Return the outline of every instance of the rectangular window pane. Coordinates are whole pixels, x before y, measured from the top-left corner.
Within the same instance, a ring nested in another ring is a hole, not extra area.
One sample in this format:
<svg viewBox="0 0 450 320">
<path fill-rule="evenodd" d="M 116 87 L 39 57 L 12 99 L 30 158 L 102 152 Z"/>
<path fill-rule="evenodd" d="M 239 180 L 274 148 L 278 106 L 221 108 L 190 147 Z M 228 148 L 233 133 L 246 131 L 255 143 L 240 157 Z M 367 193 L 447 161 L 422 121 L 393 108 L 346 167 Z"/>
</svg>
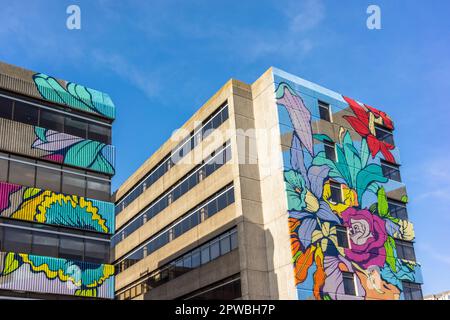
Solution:
<svg viewBox="0 0 450 320">
<path fill-rule="evenodd" d="M 34 187 L 35 183 L 35 166 L 28 164 L 23 163 L 14 161 L 10 161 L 9 178 L 9 183 L 16 184 L 25 186 Z M 10 158 L 15 159 L 21 160 L 24 158 L 13 156 Z"/>
<path fill-rule="evenodd" d="M 61 173 L 60 171 L 47 168 L 40 167 L 36 167 L 36 187 L 41 189 L 50 190 L 56 192 L 61 192 Z M 56 165 L 55 168 L 56 170 Z"/>
<path fill-rule="evenodd" d="M 105 201 L 110 201 L 110 182 L 91 178 L 87 177 L 87 194 L 86 196 L 90 198 Z"/>
<path fill-rule="evenodd" d="M 65 120 L 65 133 L 76 136 L 84 138 L 87 138 L 87 123 L 84 122 L 79 119 L 72 117 L 66 117 Z"/>
<path fill-rule="evenodd" d="M 388 199 L 388 203 L 390 214 L 394 217 L 403 220 L 408 220 L 408 215 L 406 207 L 407 206 L 403 203 L 399 202 L 395 200 Z"/>
<path fill-rule="evenodd" d="M 206 246 L 201 249 L 201 263 L 204 264 L 209 262 L 210 260 L 210 255 L 209 246 Z"/>
<path fill-rule="evenodd" d="M 392 145 L 396 144 L 394 142 L 392 131 L 387 129 L 376 126 L 375 127 L 375 131 L 377 139 L 379 140 L 387 143 Z"/>
<path fill-rule="evenodd" d="M 89 124 L 88 139 L 101 142 L 107 144 L 111 144 L 111 128 L 107 126 L 103 126 L 98 124 Z"/>
<path fill-rule="evenodd" d="M 64 116 L 61 114 L 43 109 L 41 109 L 40 112 L 40 117 L 39 126 L 44 128 L 53 130 L 59 132 L 64 132 Z"/>
<path fill-rule="evenodd" d="M 85 240 L 85 261 L 88 262 L 101 264 L 102 263 L 108 263 L 109 258 L 108 249 L 108 244 L 105 242 L 90 240 Z"/>
<path fill-rule="evenodd" d="M 331 121 L 330 112 L 330 106 L 327 104 L 323 102 L 319 101 L 319 109 L 320 119 L 330 122 Z"/>
<path fill-rule="evenodd" d="M 399 166 L 394 164 L 389 164 L 382 162 L 381 165 L 384 178 L 385 177 L 392 180 L 396 181 L 401 182 L 401 178 L 399 168 Z"/>
<path fill-rule="evenodd" d="M 231 251 L 230 238 L 231 237 L 227 236 L 219 241 L 221 242 L 220 243 L 221 255 L 223 255 Z"/>
<path fill-rule="evenodd" d="M 237 248 L 238 246 L 238 239 L 237 232 L 235 232 L 231 234 L 231 250 L 233 250 Z"/>
<path fill-rule="evenodd" d="M 4 231 L 5 235 L 4 236 L 4 250 L 8 252 L 22 253 L 27 254 L 31 253 L 31 244 L 32 236 L 30 231 L 26 230 L 22 230 L 11 228 L 5 228 Z"/>
<path fill-rule="evenodd" d="M 325 155 L 326 153 L 326 158 L 335 162 L 336 161 L 336 157 L 335 148 L 334 144 L 329 143 L 325 143 L 324 145 Z"/>
<path fill-rule="evenodd" d="M 342 273 L 343 277 L 344 291 L 346 295 L 356 295 L 355 285 L 354 281 L 354 277 L 353 273 L 345 272 Z"/>
<path fill-rule="evenodd" d="M 60 257 L 65 259 L 79 261 L 83 261 L 84 244 L 82 239 L 69 238 L 67 237 L 62 236 L 60 240 L 60 250 L 59 255 Z"/>
<path fill-rule="evenodd" d="M 20 102 L 16 101 L 14 105 L 14 111 L 13 120 L 19 122 L 32 125 L 38 125 L 38 108 L 34 106 Z"/>
<path fill-rule="evenodd" d="M 69 173 L 63 173 L 63 177 L 62 192 L 66 194 L 73 195 L 85 196 L 86 183 L 85 178 L 84 176 L 77 175 Z"/>
<path fill-rule="evenodd" d="M 8 178 L 8 160 L 6 159 L 0 158 L 0 181 L 6 182 Z M 8 156 L 5 154 L 0 154 L 2 156 Z"/>
<path fill-rule="evenodd" d="M 36 255 L 55 257 L 58 257 L 58 236 L 53 234 L 48 234 L 37 232 L 33 236 L 32 254 Z"/>
<path fill-rule="evenodd" d="M 195 250 L 192 254 L 192 267 L 195 268 L 199 266 L 200 266 L 201 262 L 201 254 L 200 250 Z"/>
<path fill-rule="evenodd" d="M 210 245 L 211 259 L 212 260 L 220 256 L 220 244 L 218 240 Z"/>
<path fill-rule="evenodd" d="M 347 232 L 347 230 L 345 227 L 341 226 L 337 226 L 337 236 L 338 244 L 340 247 L 347 248 L 349 247 Z"/>
<path fill-rule="evenodd" d="M 12 119 L 12 104 L 13 104 L 11 99 L 5 98 L 0 96 L 0 117 L 3 118 L 8 119 Z"/>
<path fill-rule="evenodd" d="M 338 183 L 332 182 L 330 183 L 331 195 L 330 200 L 335 203 L 340 203 L 342 202 L 341 185 Z"/>
</svg>

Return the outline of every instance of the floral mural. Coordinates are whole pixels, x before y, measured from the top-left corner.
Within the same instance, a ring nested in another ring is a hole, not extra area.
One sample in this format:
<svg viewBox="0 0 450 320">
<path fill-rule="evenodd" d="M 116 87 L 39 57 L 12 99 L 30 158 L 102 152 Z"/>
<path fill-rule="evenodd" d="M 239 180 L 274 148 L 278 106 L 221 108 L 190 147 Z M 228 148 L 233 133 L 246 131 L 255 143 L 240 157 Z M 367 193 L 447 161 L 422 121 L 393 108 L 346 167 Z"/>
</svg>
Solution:
<svg viewBox="0 0 450 320">
<path fill-rule="evenodd" d="M 48 190 L 44 190 L 20 186 L 1 182 L 0 185 L 0 216 L 15 219 L 33 222 L 64 226 L 111 234 L 114 233 L 114 205 L 111 203 L 90 199 L 74 195 L 66 195 L 53 192 Z"/>
<path fill-rule="evenodd" d="M 402 281 L 421 282 L 420 267 L 416 262 L 399 259 L 394 239 L 415 240 L 411 222 L 393 217 L 389 211 L 386 190 L 389 186 L 389 180 L 383 176 L 379 157 L 394 163 L 393 146 L 377 139 L 374 130 L 375 123 L 393 129 L 393 123 L 385 113 L 346 97 L 342 97 L 342 103 L 347 102 L 347 115 L 342 116 L 348 124 L 339 128 L 339 141 L 335 142 L 336 161 L 328 159 L 323 149 L 323 142 L 334 142 L 332 138 L 325 134 L 314 134 L 311 112 L 298 90 L 294 90 L 295 85 L 279 80 L 275 91 L 278 108 L 287 114 L 290 129 L 291 145 L 286 154 L 284 176 L 286 191 L 293 267 L 296 285 L 299 299 L 335 300 L 340 299 L 402 299 Z M 346 295 L 344 273 L 352 273 L 354 278 L 355 295 Z M 348 246 L 344 247 L 339 244 L 337 227 L 345 227 L 347 231 Z M 331 184 L 340 184 L 342 201 L 336 202 L 331 197 Z M 351 135 L 356 133 L 361 138 L 354 140 Z"/>
<path fill-rule="evenodd" d="M 71 295 L 112 299 L 114 296 L 114 267 L 110 265 L 71 261 L 63 259 L 8 252 L 10 253 L 0 253 L 0 289 L 42 292 L 66 295 Z M 27 278 L 27 282 L 22 280 Z"/>
</svg>

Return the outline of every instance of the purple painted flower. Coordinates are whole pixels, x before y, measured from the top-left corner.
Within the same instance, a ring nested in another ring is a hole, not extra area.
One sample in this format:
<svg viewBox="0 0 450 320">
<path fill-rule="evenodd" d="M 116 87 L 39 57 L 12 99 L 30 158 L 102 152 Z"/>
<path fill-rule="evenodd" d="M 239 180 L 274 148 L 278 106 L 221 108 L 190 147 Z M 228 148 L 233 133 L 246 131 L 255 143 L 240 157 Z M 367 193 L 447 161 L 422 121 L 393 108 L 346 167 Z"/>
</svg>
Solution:
<svg viewBox="0 0 450 320">
<path fill-rule="evenodd" d="M 349 228 L 350 234 L 351 248 L 345 249 L 345 256 L 349 259 L 357 263 L 364 268 L 367 268 L 374 265 L 381 267 L 384 266 L 386 258 L 386 251 L 384 245 L 387 239 L 386 224 L 384 220 L 367 210 L 358 210 L 351 207 L 344 211 L 342 214 L 344 225 Z"/>
</svg>

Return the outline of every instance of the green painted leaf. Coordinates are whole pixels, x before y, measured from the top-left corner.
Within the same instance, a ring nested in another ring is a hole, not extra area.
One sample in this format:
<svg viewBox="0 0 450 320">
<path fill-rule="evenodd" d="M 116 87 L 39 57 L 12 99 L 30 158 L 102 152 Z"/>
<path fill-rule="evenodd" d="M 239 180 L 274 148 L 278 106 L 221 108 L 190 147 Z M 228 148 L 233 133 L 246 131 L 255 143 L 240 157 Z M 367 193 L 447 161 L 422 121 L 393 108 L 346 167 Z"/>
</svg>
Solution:
<svg viewBox="0 0 450 320">
<path fill-rule="evenodd" d="M 315 139 L 322 142 L 329 142 L 333 143 L 334 142 L 328 135 L 324 134 L 314 134 L 313 137 Z"/>
<path fill-rule="evenodd" d="M 368 186 L 374 182 L 386 183 L 389 180 L 383 176 L 381 166 L 374 164 L 370 164 L 363 169 L 363 170 L 358 173 L 357 180 L 357 186 L 356 191 L 358 195 L 358 200 L 361 204 L 363 193 L 367 190 Z"/>
<path fill-rule="evenodd" d="M 383 187 L 380 187 L 378 191 L 378 212 L 381 217 L 385 217 L 387 216 L 389 212 L 389 208 L 385 191 Z"/>
<path fill-rule="evenodd" d="M 90 168 L 93 166 L 100 168 L 102 165 L 102 159 L 100 159 L 102 148 L 106 145 L 96 141 L 85 140 L 71 146 L 67 152 L 64 159 L 65 163 L 81 167 Z M 100 163 L 96 164 L 97 161 L 100 161 Z"/>
<path fill-rule="evenodd" d="M 397 272 L 396 261 L 397 260 L 395 256 L 395 248 L 396 248 L 394 239 L 390 236 L 388 236 L 386 243 L 385 241 L 386 257 L 386 262 L 394 273 L 396 273 Z"/>
<path fill-rule="evenodd" d="M 367 165 L 370 153 L 369 152 L 367 141 L 366 139 L 362 139 L 361 144 L 361 148 L 360 152 L 361 162 L 362 167 L 364 167 Z"/>
<path fill-rule="evenodd" d="M 27 188 L 25 192 L 24 193 L 23 199 L 26 200 L 33 197 L 41 191 L 40 189 L 34 188 Z"/>
<path fill-rule="evenodd" d="M 48 142 L 46 135 L 46 131 L 48 130 L 40 127 L 34 127 L 34 129 L 35 133 L 39 140 L 41 140 L 43 142 Z"/>
<path fill-rule="evenodd" d="M 42 74 L 37 74 L 33 76 L 34 81 L 39 92 L 44 99 L 55 102 L 69 105 L 69 101 L 67 99 L 67 95 L 64 93 L 67 93 L 66 88 L 62 87 L 60 83 L 53 78 L 47 75 L 40 73 Z"/>
<path fill-rule="evenodd" d="M 403 195 L 405 196 L 402 196 L 401 201 L 405 203 L 408 203 L 408 199 L 409 200 L 407 195 Z"/>
<path fill-rule="evenodd" d="M 4 268 L 2 274 L 4 276 L 10 274 L 19 268 L 19 262 L 16 258 L 16 254 L 14 253 L 7 253 L 4 264 Z"/>
</svg>

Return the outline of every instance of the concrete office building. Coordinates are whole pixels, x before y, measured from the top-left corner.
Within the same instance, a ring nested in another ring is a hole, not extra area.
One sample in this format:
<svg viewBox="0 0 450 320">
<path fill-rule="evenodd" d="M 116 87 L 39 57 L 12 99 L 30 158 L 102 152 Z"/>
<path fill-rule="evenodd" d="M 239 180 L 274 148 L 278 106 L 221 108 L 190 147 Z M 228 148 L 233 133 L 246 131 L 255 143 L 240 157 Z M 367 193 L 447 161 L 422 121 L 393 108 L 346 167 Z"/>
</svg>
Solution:
<svg viewBox="0 0 450 320">
<path fill-rule="evenodd" d="M 76 299 L 81 298 L 114 299 L 114 268 L 110 264 L 110 239 L 115 227 L 114 205 L 110 201 L 110 182 L 114 172 L 114 148 L 111 144 L 111 125 L 115 116 L 115 107 L 107 94 L 79 85 L 0 62 L 0 298 L 17 299 Z"/>
<path fill-rule="evenodd" d="M 358 299 L 421 299 L 421 271 L 414 254 L 414 230 L 408 219 L 406 190 L 401 180 L 399 151 L 393 139 L 394 123 L 384 112 L 275 68 L 271 68 L 251 85 L 231 79 L 199 109 L 183 126 L 182 140 L 173 138 L 164 143 L 115 193 L 116 215 L 116 233 L 113 237 L 113 259 L 116 270 L 116 298 L 121 299 Z"/>
</svg>

